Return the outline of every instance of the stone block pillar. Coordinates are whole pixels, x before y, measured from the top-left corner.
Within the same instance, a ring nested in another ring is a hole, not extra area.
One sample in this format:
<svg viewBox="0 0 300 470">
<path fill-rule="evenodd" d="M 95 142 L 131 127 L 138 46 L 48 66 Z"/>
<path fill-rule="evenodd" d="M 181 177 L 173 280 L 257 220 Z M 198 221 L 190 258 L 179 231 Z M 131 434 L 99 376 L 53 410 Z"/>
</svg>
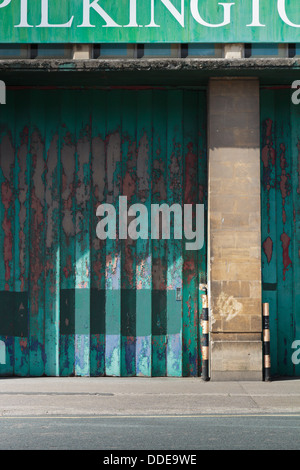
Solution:
<svg viewBox="0 0 300 470">
<path fill-rule="evenodd" d="M 261 339 L 262 323 L 261 247 L 260 165 L 260 139 L 259 80 L 250 78 L 210 79 L 208 94 L 208 149 L 209 181 L 208 185 L 209 199 L 208 222 L 208 271 L 211 321 L 211 355 L 210 359 L 212 380 L 262 380 L 262 343 Z"/>
</svg>

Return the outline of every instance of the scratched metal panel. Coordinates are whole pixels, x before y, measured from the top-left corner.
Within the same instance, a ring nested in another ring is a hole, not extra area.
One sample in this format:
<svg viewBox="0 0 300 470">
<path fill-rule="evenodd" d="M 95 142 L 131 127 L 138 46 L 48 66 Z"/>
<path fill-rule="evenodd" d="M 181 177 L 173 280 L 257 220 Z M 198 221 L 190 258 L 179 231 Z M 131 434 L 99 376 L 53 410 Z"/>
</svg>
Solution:
<svg viewBox="0 0 300 470">
<path fill-rule="evenodd" d="M 300 240 L 300 127 L 300 108 L 291 103 L 291 94 L 289 90 L 262 90 L 261 99 L 261 164 L 262 186 L 262 264 L 263 286 L 263 301 L 270 303 L 271 367 L 272 375 L 300 376 L 300 365 L 293 362 L 291 357 L 295 351 L 292 347 L 293 342 L 300 339 Z"/>
<path fill-rule="evenodd" d="M 152 203 L 206 204 L 207 189 L 206 156 L 206 111 L 205 92 L 197 90 L 142 89 L 130 90 L 24 90 L 8 90 L 7 105 L 0 108 L 0 340 L 6 344 L 6 364 L 0 364 L 0 375 L 35 376 L 201 376 L 201 294 L 198 283 L 206 281 L 206 245 L 201 251 L 186 251 L 185 240 L 152 240 L 150 222 L 146 239 L 122 240 L 119 233 L 116 239 L 99 240 L 96 234 L 97 206 L 110 202 L 119 212 L 119 196 L 127 196 L 128 207 L 139 202 L 147 206 L 149 223 Z"/>
</svg>

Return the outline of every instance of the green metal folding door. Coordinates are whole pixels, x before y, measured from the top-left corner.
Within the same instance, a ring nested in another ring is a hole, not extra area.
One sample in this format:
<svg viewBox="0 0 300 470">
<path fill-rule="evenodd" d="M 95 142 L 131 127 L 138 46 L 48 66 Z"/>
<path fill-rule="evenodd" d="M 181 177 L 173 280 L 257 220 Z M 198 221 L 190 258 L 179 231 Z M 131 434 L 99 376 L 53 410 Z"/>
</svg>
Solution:
<svg viewBox="0 0 300 470">
<path fill-rule="evenodd" d="M 119 195 L 127 196 L 129 205 L 139 201 L 149 207 L 153 203 L 206 204 L 207 175 L 206 170 L 206 111 L 205 92 L 197 90 L 139 89 L 116 90 L 84 89 L 29 89 L 7 90 L 7 105 L 0 108 L 0 183 L 1 191 L 0 214 L 0 339 L 5 346 L 5 364 L 0 364 L 0 375 L 39 376 L 196 376 L 201 375 L 201 294 L 198 283 L 206 281 L 206 244 L 200 251 L 186 251 L 184 240 L 125 240 L 113 239 L 101 240 L 96 236 L 97 206 L 106 202 L 117 206 Z"/>
<path fill-rule="evenodd" d="M 262 265 L 263 301 L 270 304 L 271 371 L 272 375 L 299 376 L 300 372 L 297 356 L 296 341 L 300 340 L 300 188 L 300 107 L 291 103 L 291 90 L 278 87 L 268 88 L 261 91 L 261 166 L 262 188 Z"/>
</svg>

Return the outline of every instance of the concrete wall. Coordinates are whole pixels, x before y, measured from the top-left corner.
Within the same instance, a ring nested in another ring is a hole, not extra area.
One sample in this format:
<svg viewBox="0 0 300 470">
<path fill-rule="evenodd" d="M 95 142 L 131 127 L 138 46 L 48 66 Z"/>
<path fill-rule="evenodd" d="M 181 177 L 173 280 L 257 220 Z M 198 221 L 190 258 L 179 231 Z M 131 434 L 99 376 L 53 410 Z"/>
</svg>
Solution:
<svg viewBox="0 0 300 470">
<path fill-rule="evenodd" d="M 260 190 L 259 82 L 255 79 L 210 79 L 208 104 L 209 194 L 208 236 L 209 244 L 209 286 L 211 317 L 211 380 L 241 380 L 262 379 L 262 355 L 261 330 L 262 326 L 261 287 L 261 227 Z"/>
</svg>

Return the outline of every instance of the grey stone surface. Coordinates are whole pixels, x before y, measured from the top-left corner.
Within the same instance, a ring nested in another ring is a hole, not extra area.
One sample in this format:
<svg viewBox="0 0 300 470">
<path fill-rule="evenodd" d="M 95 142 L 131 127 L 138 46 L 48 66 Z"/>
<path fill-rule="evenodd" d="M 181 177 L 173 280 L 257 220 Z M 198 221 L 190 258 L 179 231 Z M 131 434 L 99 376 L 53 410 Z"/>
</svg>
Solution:
<svg viewBox="0 0 300 470">
<path fill-rule="evenodd" d="M 74 378 L 0 378 L 0 416 L 80 416 L 84 415 L 133 416 L 189 415 L 228 414 L 300 413 L 300 379 L 290 380 L 277 380 L 272 382 L 254 381 L 237 382 L 233 381 L 227 382 L 205 382 L 201 379 L 182 378 L 88 378 L 72 377 Z"/>
</svg>

